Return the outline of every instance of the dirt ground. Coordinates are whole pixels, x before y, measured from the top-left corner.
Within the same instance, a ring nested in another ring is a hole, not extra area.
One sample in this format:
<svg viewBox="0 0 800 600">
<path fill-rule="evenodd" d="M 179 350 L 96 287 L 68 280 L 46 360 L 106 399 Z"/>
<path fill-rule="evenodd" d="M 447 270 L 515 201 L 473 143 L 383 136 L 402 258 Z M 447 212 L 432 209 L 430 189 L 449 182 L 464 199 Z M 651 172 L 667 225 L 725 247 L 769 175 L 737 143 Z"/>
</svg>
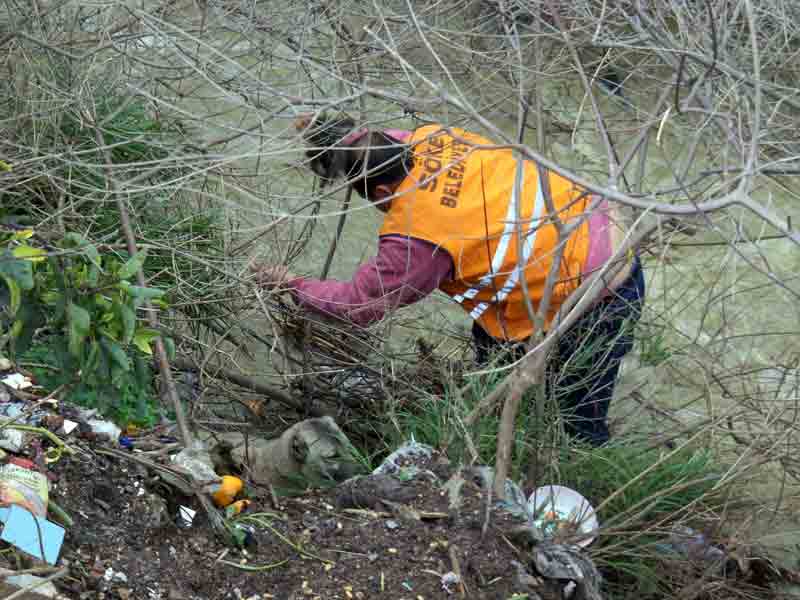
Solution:
<svg viewBox="0 0 800 600">
<path fill-rule="evenodd" d="M 422 472 L 410 478 L 395 474 L 359 478 L 325 489 L 309 489 L 299 495 L 274 497 L 268 489 L 247 487 L 252 503 L 243 520 L 251 526 L 248 543 L 243 549 L 229 547 L 217 538 L 196 499 L 180 494 L 147 468 L 122 454 L 105 455 L 99 442 L 80 439 L 72 445 L 80 451 L 51 465 L 51 497 L 75 521 L 66 534 L 59 564 L 68 567 L 69 574 L 55 582 L 60 594 L 69 599 L 143 600 L 298 599 L 343 600 L 382 598 L 397 600 L 464 598 L 510 600 L 560 600 L 561 585 L 541 576 L 533 565 L 531 549 L 518 537 L 520 521 L 505 510 L 487 511 L 487 493 L 467 475 L 460 491 L 461 506 L 452 510 L 448 491 L 441 486 L 456 470 L 440 454 L 414 463 Z M 751 587 L 737 598 L 778 598 L 770 589 Z M 177 517 L 181 504 L 198 511 L 191 526 L 182 525 Z M 35 565 L 14 562 L 12 553 L 2 552 L 0 565 L 17 570 Z M 701 594 L 695 598 L 728 598 L 733 596 Z"/>
<path fill-rule="evenodd" d="M 62 561 L 70 567 L 70 577 L 57 585 L 68 598 L 195 600 L 233 598 L 325 599 L 384 598 L 411 600 L 462 597 L 456 584 L 445 585 L 444 574 L 459 569 L 469 598 L 507 599 L 526 588 L 516 583 L 514 561 L 525 559 L 505 535 L 514 527 L 511 517 L 493 516 L 485 534 L 486 498 L 478 485 L 465 485 L 461 509 L 450 512 L 446 493 L 422 480 L 404 481 L 401 490 L 387 476 L 388 488 L 379 477 L 367 487 L 342 486 L 325 491 L 312 489 L 297 497 L 282 497 L 275 508 L 267 491 L 253 493 L 250 514 L 259 514 L 268 527 L 254 527 L 252 543 L 245 550 L 229 549 L 215 538 L 199 507 L 190 499 L 177 496 L 147 474 L 144 468 L 124 460 L 89 453 L 79 458 L 68 458 L 54 468 L 58 478 L 53 487 L 53 498 L 75 519 L 62 551 Z M 194 507 L 198 513 L 191 528 L 180 528 L 174 518 L 179 503 Z M 444 477 L 449 468 L 445 461 L 432 461 L 430 470 Z M 152 501 L 152 493 L 168 498 L 166 515 L 158 501 Z M 380 502 L 380 498 L 393 497 L 396 504 Z"/>
</svg>

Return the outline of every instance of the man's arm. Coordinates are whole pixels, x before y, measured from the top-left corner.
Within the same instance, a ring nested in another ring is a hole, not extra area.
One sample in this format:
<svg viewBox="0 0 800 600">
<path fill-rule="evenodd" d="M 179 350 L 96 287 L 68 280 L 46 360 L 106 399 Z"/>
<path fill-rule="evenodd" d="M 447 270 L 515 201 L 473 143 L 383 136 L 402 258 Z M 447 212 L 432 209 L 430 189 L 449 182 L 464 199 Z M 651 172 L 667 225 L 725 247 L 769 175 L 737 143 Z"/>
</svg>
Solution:
<svg viewBox="0 0 800 600">
<path fill-rule="evenodd" d="M 398 236 L 380 237 L 377 255 L 371 260 L 359 267 L 350 281 L 326 280 L 295 278 L 286 283 L 298 303 L 305 308 L 344 319 L 364 327 L 380 320 L 392 309 L 411 304 L 430 294 L 444 281 L 452 277 L 453 263 L 448 253 L 426 241 Z"/>
</svg>

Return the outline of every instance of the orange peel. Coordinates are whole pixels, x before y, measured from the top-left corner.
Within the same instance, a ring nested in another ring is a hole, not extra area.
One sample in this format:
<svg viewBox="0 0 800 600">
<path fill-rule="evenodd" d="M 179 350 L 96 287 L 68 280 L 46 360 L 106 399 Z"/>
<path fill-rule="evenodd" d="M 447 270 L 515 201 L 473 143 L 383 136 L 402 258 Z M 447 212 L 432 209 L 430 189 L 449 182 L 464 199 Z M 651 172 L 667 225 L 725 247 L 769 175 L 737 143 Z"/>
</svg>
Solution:
<svg viewBox="0 0 800 600">
<path fill-rule="evenodd" d="M 236 496 L 243 488 L 243 483 L 240 478 L 227 475 L 222 477 L 222 481 L 219 487 L 212 495 L 213 500 L 217 507 L 223 508 L 231 504 Z"/>
</svg>

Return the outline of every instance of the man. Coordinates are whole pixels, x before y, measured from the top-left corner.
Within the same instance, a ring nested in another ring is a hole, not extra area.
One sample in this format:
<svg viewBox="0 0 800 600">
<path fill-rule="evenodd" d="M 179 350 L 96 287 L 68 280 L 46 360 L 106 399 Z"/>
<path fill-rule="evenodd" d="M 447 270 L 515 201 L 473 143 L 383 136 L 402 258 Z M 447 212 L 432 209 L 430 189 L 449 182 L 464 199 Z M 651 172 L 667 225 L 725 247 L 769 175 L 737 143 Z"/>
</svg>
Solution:
<svg viewBox="0 0 800 600">
<path fill-rule="evenodd" d="M 358 269 L 350 281 L 319 280 L 293 276 L 283 267 L 256 267 L 261 284 L 272 286 L 284 283 L 301 306 L 364 326 L 382 319 L 389 311 L 418 301 L 438 288 L 461 305 L 473 319 L 473 335 L 479 363 L 485 364 L 497 353 L 506 359 L 519 356 L 522 345 L 534 331 L 530 308 L 537 310 L 545 295 L 545 282 L 558 245 L 563 243 L 558 280 L 553 290 L 544 326 L 549 328 L 561 304 L 586 276 L 606 263 L 622 240 L 618 228 L 612 227 L 609 207 L 604 203 L 587 215 L 597 199 L 563 177 L 542 171 L 529 161 L 523 163 L 519 186 L 514 185 L 518 164 L 511 150 L 493 148 L 489 139 L 461 130 L 432 124 L 413 131 L 350 131 L 353 122 L 314 121 L 304 116 L 296 125 L 318 149 L 307 151 L 312 169 L 327 182 L 345 176 L 356 192 L 386 214 L 380 233 L 377 255 Z M 567 431 L 579 439 L 600 446 L 610 438 L 606 418 L 621 360 L 632 346 L 631 325 L 639 318 L 644 294 L 644 278 L 637 256 L 608 284 L 603 296 L 560 340 L 551 362 L 550 387 L 562 407 Z M 555 221 L 575 228 L 566 240 L 560 242 Z M 545 197 L 548 193 L 557 214 L 548 214 Z M 531 305 L 526 307 L 525 288 Z"/>
</svg>

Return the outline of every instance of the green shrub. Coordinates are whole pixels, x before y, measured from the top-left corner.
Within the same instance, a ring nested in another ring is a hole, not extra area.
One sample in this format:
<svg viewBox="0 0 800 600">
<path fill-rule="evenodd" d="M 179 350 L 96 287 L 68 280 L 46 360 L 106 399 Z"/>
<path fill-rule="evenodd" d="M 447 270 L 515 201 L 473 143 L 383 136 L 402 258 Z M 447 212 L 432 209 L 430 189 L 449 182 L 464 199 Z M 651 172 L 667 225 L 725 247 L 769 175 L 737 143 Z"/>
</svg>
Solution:
<svg viewBox="0 0 800 600">
<path fill-rule="evenodd" d="M 20 152 L 29 147 L 44 159 L 25 162 L 22 155 L 1 167 L 14 175 L 0 191 L 0 353 L 5 348 L 18 361 L 42 366 L 32 367 L 38 382 L 49 391 L 66 384 L 65 398 L 119 420 L 149 424 L 157 418 L 150 344 L 159 333 L 147 327 L 140 305 L 147 298 L 161 311 L 159 321 L 167 334 L 177 330 L 199 335 L 202 327 L 224 332 L 231 304 L 218 301 L 230 295 L 231 283 L 214 263 L 225 254 L 225 223 L 221 213 L 210 206 L 199 208 L 175 181 L 191 181 L 190 167 L 174 158 L 182 149 L 183 131 L 175 121 L 153 114 L 143 99 L 119 96 L 108 90 L 95 90 L 92 114 L 98 126 L 88 123 L 83 112 L 68 107 L 55 118 L 43 118 L 39 121 L 21 120 L 8 141 Z M 121 198 L 128 210 L 135 237 L 143 251 L 133 257 L 127 253 L 117 198 L 108 194 L 114 189 L 106 166 L 117 180 L 138 180 Z M 135 274 L 141 268 L 148 287 L 136 286 Z M 174 351 L 172 339 L 164 338 L 169 350 Z M 52 216 L 59 201 L 58 221 Z"/>
<path fill-rule="evenodd" d="M 3 252 L 0 262 L 0 278 L 9 297 L 2 314 L 4 341 L 14 359 L 43 364 L 36 373 L 46 388 L 53 389 L 59 385 L 70 386 L 68 397 L 84 405 L 99 408 L 110 416 L 144 422 L 153 421 L 151 385 L 152 375 L 146 359 L 152 354 L 151 343 L 160 333 L 144 325 L 137 311 L 146 298 L 166 308 L 161 298 L 163 291 L 156 288 L 138 286 L 131 282 L 146 260 L 146 252 L 141 252 L 123 262 L 113 254 L 101 255 L 95 246 L 76 234 L 67 234 L 61 242 L 48 251 L 30 244 L 35 234 L 30 230 L 23 230 L 1 237 Z"/>
</svg>

